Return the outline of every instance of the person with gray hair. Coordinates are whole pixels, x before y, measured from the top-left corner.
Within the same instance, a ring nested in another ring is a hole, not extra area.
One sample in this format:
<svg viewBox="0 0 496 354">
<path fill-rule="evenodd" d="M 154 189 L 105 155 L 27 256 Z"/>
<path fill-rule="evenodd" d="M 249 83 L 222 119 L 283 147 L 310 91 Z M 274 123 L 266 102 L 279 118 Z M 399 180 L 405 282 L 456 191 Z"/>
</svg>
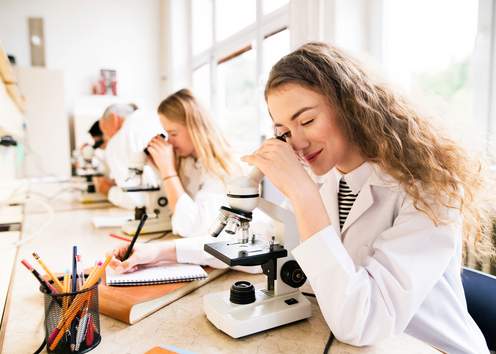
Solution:
<svg viewBox="0 0 496 354">
<path fill-rule="evenodd" d="M 99 126 L 103 134 L 103 138 L 106 145 L 105 154 L 105 161 L 107 169 L 107 176 L 94 178 L 95 187 L 98 192 L 108 197 L 109 201 L 118 206 L 128 209 L 134 208 L 135 203 L 122 193 L 119 187 L 125 186 L 127 182 L 129 167 L 132 167 L 136 160 L 141 158 L 143 154 L 143 150 L 152 138 L 163 131 L 157 116 L 154 112 L 141 109 L 134 103 L 116 103 L 108 106 L 104 111 L 99 121 Z"/>
<path fill-rule="evenodd" d="M 125 118 L 129 116 L 137 110 L 138 110 L 138 106 L 134 103 L 118 104 L 113 104 L 107 107 L 104 111 L 99 121 L 100 130 L 103 131 L 104 141 L 107 142 L 119 131 L 123 124 Z"/>
</svg>

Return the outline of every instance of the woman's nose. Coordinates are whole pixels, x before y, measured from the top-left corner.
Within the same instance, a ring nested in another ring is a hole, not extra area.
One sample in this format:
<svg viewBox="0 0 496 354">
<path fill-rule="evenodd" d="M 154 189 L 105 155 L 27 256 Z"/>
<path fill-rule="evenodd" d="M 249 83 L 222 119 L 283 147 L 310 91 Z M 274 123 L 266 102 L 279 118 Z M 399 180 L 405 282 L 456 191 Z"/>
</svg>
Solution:
<svg viewBox="0 0 496 354">
<path fill-rule="evenodd" d="M 294 134 L 292 131 L 291 136 L 291 137 L 292 138 L 288 139 L 292 147 L 295 151 L 300 151 L 305 149 L 309 146 L 310 142 L 309 141 L 303 132 L 299 131 L 295 131 Z"/>
</svg>

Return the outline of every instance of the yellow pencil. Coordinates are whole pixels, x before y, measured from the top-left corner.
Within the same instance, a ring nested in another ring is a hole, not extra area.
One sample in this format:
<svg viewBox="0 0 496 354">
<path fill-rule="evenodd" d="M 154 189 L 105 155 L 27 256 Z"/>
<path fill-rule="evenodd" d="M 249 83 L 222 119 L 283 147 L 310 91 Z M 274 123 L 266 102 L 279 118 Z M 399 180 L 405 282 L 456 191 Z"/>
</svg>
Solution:
<svg viewBox="0 0 496 354">
<path fill-rule="evenodd" d="M 84 282 L 83 285 L 82 289 L 88 288 L 87 287 L 87 285 L 95 275 L 97 272 L 99 268 L 99 265 L 95 265 L 91 270 L 88 276 Z"/>
<path fill-rule="evenodd" d="M 55 285 L 55 286 L 59 292 L 64 292 L 64 288 L 62 284 L 58 279 L 50 270 L 41 259 L 37 253 L 35 252 L 32 253 L 33 256 L 40 265 L 51 279 Z"/>
<path fill-rule="evenodd" d="M 54 350 L 63 336 L 65 331 L 70 325 L 77 314 L 84 305 L 86 301 L 89 301 L 91 297 L 91 292 L 87 292 L 85 293 L 77 295 L 72 303 L 67 310 L 63 314 L 62 318 L 55 329 L 49 337 L 49 346 L 50 350 Z M 83 287 L 83 290 L 90 288 L 97 283 L 100 278 L 113 257 L 109 255 L 101 267 L 96 267 L 91 271 L 92 276 L 88 277 L 88 278 Z M 54 339 L 50 342 L 52 336 L 53 335 Z"/>
<path fill-rule="evenodd" d="M 64 293 L 68 293 L 69 291 L 69 284 L 70 286 L 69 276 L 68 274 L 64 274 L 63 281 Z M 63 299 L 63 311 L 64 313 L 67 309 L 69 301 L 69 297 L 68 296 L 64 296 Z"/>
</svg>

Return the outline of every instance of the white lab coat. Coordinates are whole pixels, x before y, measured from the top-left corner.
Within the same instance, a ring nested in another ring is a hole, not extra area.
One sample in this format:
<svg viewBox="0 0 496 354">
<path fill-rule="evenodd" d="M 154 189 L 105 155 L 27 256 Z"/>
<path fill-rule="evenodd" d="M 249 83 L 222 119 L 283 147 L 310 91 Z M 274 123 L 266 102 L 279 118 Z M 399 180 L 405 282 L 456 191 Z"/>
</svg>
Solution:
<svg viewBox="0 0 496 354">
<path fill-rule="evenodd" d="M 339 340 L 357 346 L 370 345 L 390 336 L 405 332 L 447 353 L 487 353 L 488 350 L 481 332 L 468 313 L 460 276 L 462 239 L 461 216 L 456 209 L 442 211 L 453 222 L 448 225 L 435 226 L 425 214 L 415 209 L 411 199 L 399 184 L 373 164 L 365 163 L 353 172 L 345 176 L 354 193 L 353 186 L 348 180 L 353 174 L 365 183 L 358 185 L 359 193 L 341 232 L 339 228 L 338 205 L 337 198 L 339 174 L 335 169 L 327 174 L 320 192 L 332 224 L 313 235 L 293 250 L 293 254 L 307 276 L 309 282 L 315 293 L 321 310 L 331 330 Z"/>
<path fill-rule="evenodd" d="M 105 150 L 105 161 L 107 165 L 109 177 L 115 180 L 116 185 L 109 190 L 108 200 L 113 204 L 126 209 L 133 209 L 144 205 L 146 201 L 146 197 L 144 193 L 126 193 L 122 191 L 122 187 L 136 186 L 140 183 L 139 179 L 128 179 L 129 175 L 129 168 L 134 167 L 143 168 L 143 183 L 151 185 L 160 185 L 160 179 L 157 172 L 149 165 L 145 165 L 146 159 L 143 151 L 151 139 L 156 135 L 164 132 L 156 113 L 146 110 L 138 109 L 126 118 L 120 130 L 110 139 Z"/>
</svg>

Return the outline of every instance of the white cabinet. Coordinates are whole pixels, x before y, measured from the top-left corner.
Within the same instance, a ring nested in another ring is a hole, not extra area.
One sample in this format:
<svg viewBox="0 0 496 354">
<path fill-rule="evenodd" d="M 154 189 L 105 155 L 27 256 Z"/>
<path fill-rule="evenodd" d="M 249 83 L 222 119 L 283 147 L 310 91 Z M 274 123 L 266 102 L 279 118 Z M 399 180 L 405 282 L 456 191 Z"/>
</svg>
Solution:
<svg viewBox="0 0 496 354">
<path fill-rule="evenodd" d="M 18 80 L 18 85 L 26 100 L 26 112 L 25 157 L 24 173 L 26 177 L 43 176 L 69 177 L 71 173 L 70 155 L 69 122 L 64 105 L 64 79 L 62 71 L 36 67 L 18 67 L 16 71 Z"/>
</svg>

